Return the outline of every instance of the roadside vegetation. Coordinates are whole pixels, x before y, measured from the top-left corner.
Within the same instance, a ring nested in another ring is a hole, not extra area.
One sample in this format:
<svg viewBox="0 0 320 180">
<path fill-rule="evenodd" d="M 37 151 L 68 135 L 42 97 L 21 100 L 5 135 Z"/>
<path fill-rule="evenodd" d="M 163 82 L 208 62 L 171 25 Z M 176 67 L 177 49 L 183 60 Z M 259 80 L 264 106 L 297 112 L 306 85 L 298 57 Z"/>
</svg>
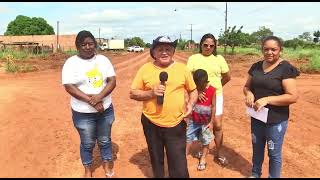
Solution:
<svg viewBox="0 0 320 180">
<path fill-rule="evenodd" d="M 216 36 L 218 44 L 218 54 L 239 55 L 244 55 L 261 56 L 260 43 L 263 38 L 274 34 L 270 29 L 264 26 L 260 27 L 257 31 L 250 33 L 243 32 L 244 26 L 237 27 L 236 25 L 232 27 L 228 27 L 226 31 L 221 30 L 219 35 Z M 320 73 L 320 29 L 313 32 L 304 32 L 297 37 L 289 40 L 283 41 L 284 49 L 282 57 L 290 61 L 301 62 L 301 67 L 297 67 L 303 72 L 308 73 Z M 22 15 L 18 15 L 14 21 L 10 22 L 4 35 L 42 35 L 55 34 L 52 27 L 42 18 L 32 18 Z M 34 70 L 31 65 L 25 65 L 21 67 L 15 62 L 20 62 L 27 61 L 31 58 L 46 58 L 51 52 L 36 54 L 25 51 L 16 51 L 8 49 L 3 49 L 0 46 L 0 65 L 5 63 L 5 68 L 7 72 L 26 72 Z M 199 44 L 192 40 L 188 40 L 180 38 L 177 45 L 177 50 L 187 51 L 194 53 L 199 52 Z M 149 43 L 145 43 L 141 37 L 133 37 L 131 38 L 125 38 L 124 43 L 125 47 L 136 45 L 146 48 L 150 48 L 151 44 Z M 70 56 L 75 55 L 77 51 L 66 51 L 64 52 L 60 52 Z M 118 52 L 114 52 L 120 54 L 125 53 L 123 50 Z M 227 48 L 222 48 L 226 45 Z"/>
</svg>

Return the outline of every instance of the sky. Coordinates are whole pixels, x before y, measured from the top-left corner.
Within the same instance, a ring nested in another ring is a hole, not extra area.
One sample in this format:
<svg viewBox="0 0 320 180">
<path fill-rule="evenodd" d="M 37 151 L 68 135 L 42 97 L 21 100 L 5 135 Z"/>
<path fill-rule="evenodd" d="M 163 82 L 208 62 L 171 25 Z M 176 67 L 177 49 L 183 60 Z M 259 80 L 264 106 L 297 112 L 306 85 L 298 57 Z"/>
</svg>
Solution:
<svg viewBox="0 0 320 180">
<path fill-rule="evenodd" d="M 202 36 L 207 33 L 212 33 L 217 39 L 221 32 L 225 27 L 225 2 L 0 2 L 0 35 L 4 34 L 9 23 L 15 19 L 17 15 L 22 15 L 30 17 L 43 17 L 54 29 L 57 34 L 57 21 L 59 21 L 59 35 L 76 34 L 82 30 L 88 30 L 97 38 L 111 38 L 122 39 L 136 37 L 140 37 L 147 43 L 152 43 L 152 40 L 161 35 L 167 35 L 172 39 L 176 39 L 180 38 L 190 40 L 192 34 L 192 40 L 199 42 Z M 257 31 L 263 26 L 270 29 L 275 35 L 287 40 L 295 38 L 305 32 L 310 32 L 312 35 L 314 31 L 320 30 L 320 2 L 227 2 L 227 26 L 243 26 L 242 32 L 251 33 Z"/>
</svg>

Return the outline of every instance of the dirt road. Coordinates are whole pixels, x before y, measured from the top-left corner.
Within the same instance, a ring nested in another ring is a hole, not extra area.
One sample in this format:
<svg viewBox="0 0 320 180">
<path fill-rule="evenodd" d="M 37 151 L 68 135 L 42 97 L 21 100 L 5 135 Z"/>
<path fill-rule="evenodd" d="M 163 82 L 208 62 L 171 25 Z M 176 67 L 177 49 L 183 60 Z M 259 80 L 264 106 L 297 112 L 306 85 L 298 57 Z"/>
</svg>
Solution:
<svg viewBox="0 0 320 180">
<path fill-rule="evenodd" d="M 61 66 L 65 59 L 60 59 L 60 64 L 53 69 L 23 74 L 10 74 L 0 73 L 0 143 L 0 166 L 0 177 L 82 177 L 83 173 L 79 152 L 80 141 L 77 132 L 72 123 L 68 95 L 61 84 Z M 125 53 L 121 55 L 107 55 L 111 59 L 117 74 L 117 86 L 112 95 L 113 103 L 115 107 L 116 118 L 112 130 L 112 137 L 114 152 L 116 177 L 152 177 L 152 173 L 147 148 L 140 121 L 141 103 L 129 99 L 129 88 L 137 70 L 144 63 L 151 60 L 147 51 L 143 53 Z M 196 171 L 197 159 L 189 155 L 188 160 L 189 171 L 191 177 L 243 177 L 249 175 L 251 168 L 251 147 L 250 122 L 245 112 L 242 91 L 248 68 L 257 59 L 250 57 L 227 57 L 232 74 L 232 80 L 224 87 L 225 101 L 225 112 L 223 124 L 224 130 L 224 149 L 230 164 L 224 169 L 212 161 L 213 155 L 214 143 L 211 144 L 211 153 L 207 158 L 208 165 L 205 171 L 200 172 Z M 283 148 L 283 177 L 320 177 L 320 170 L 320 126 L 319 122 L 320 98 L 320 76 L 302 74 L 297 81 L 300 97 L 297 103 L 291 106 L 291 114 Z M 94 177 L 104 177 L 98 149 L 94 150 Z M 189 54 L 177 52 L 175 57 L 178 61 L 185 62 Z M 265 154 L 265 162 L 263 168 L 263 177 L 267 177 L 268 161 L 267 154 Z"/>
</svg>

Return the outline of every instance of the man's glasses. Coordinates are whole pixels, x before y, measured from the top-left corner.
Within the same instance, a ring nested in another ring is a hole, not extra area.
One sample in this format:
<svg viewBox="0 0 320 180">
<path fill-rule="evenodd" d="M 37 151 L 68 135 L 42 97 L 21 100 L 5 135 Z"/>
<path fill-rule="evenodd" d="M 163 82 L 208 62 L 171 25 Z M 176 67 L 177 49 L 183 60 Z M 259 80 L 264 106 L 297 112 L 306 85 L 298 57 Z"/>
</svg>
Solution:
<svg viewBox="0 0 320 180">
<path fill-rule="evenodd" d="M 216 45 L 203 44 L 204 47 L 208 48 L 208 47 L 212 48 Z"/>
</svg>

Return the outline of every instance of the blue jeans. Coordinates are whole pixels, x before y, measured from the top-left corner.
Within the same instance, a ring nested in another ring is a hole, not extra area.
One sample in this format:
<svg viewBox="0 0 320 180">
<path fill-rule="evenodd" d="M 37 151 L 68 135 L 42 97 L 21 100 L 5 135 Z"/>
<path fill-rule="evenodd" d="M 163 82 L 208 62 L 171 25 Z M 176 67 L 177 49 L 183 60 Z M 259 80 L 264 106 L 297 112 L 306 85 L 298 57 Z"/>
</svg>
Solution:
<svg viewBox="0 0 320 180">
<path fill-rule="evenodd" d="M 280 178 L 281 173 L 282 159 L 282 146 L 284 138 L 285 133 L 288 125 L 288 121 L 283 121 L 277 124 L 266 124 L 258 120 L 251 118 L 251 129 L 252 141 L 253 153 L 252 160 L 253 166 L 252 171 L 252 175 L 256 177 L 260 177 L 261 175 L 262 166 L 264 159 L 265 145 L 267 141 L 269 163 L 269 178 Z"/>
<path fill-rule="evenodd" d="M 104 162 L 112 160 L 112 149 L 111 134 L 111 130 L 112 124 L 114 120 L 114 112 L 112 104 L 102 113 L 82 113 L 72 110 L 72 116 L 74 125 L 78 132 L 80 136 L 81 143 L 80 146 L 80 154 L 83 166 L 89 166 L 93 163 L 92 157 L 93 149 L 95 145 L 96 141 L 98 141 L 98 145 L 100 149 L 101 158 Z"/>
</svg>

